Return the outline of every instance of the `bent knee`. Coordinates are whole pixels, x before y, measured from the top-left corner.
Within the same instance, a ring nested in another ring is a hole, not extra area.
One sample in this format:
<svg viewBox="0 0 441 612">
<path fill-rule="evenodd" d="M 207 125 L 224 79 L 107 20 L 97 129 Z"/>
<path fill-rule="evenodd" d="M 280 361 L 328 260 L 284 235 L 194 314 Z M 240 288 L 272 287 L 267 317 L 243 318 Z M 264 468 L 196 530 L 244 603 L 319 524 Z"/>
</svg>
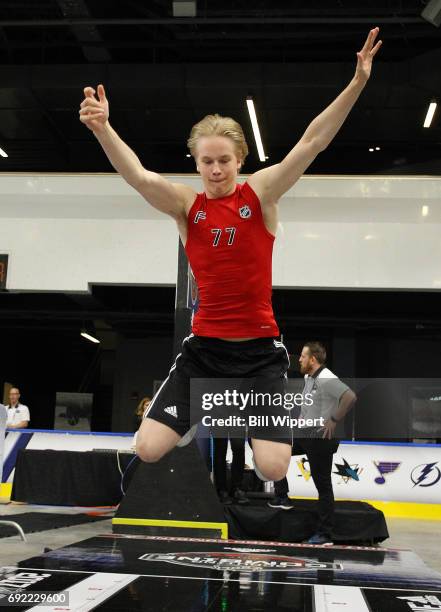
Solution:
<svg viewBox="0 0 441 612">
<path fill-rule="evenodd" d="M 270 474 L 266 477 L 270 480 L 277 482 L 281 480 L 286 477 L 287 471 L 287 466 L 275 466 L 269 469 Z"/>
<path fill-rule="evenodd" d="M 136 452 L 138 456 L 143 462 L 150 463 L 154 463 L 160 460 L 165 453 L 158 447 L 149 443 L 137 440 L 136 448 Z"/>
<path fill-rule="evenodd" d="M 178 433 L 162 423 L 146 418 L 142 422 L 136 438 L 136 450 L 137 454 L 142 461 L 150 463 L 156 462 L 173 449 L 181 437 Z"/>
<path fill-rule="evenodd" d="M 289 462 L 280 460 L 278 461 L 264 462 L 260 465 L 258 462 L 258 467 L 261 472 L 267 480 L 274 481 L 276 482 L 282 480 L 286 476 L 289 466 Z"/>
</svg>

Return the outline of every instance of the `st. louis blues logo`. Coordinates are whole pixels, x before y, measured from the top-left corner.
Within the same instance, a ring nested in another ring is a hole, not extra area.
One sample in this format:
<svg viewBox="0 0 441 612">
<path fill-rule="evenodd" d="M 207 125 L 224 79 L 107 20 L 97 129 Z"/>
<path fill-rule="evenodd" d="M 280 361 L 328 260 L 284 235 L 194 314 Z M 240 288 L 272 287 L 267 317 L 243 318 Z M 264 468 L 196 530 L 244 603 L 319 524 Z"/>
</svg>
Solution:
<svg viewBox="0 0 441 612">
<path fill-rule="evenodd" d="M 239 210 L 240 217 L 246 219 L 251 217 L 251 210 L 248 205 L 243 205 Z"/>
<path fill-rule="evenodd" d="M 402 462 L 396 462 L 374 461 L 374 464 L 381 475 L 375 478 L 375 483 L 380 485 L 385 484 L 386 480 L 384 475 L 393 473 L 397 470 L 401 463 Z"/>
</svg>

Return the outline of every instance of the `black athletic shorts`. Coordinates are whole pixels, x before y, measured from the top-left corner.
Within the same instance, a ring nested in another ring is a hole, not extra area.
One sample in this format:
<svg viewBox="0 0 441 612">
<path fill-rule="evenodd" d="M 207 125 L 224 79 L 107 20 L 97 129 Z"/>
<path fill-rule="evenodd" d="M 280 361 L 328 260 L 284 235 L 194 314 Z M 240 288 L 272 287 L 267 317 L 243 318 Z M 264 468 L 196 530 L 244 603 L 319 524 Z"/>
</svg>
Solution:
<svg viewBox="0 0 441 612">
<path fill-rule="evenodd" d="M 168 426 L 182 436 L 188 431 L 193 423 L 190 418 L 190 388 L 192 379 L 242 379 L 246 381 L 257 382 L 257 387 L 260 391 L 265 390 L 272 393 L 285 394 L 286 372 L 289 366 L 289 359 L 287 351 L 283 343 L 273 338 L 260 338 L 247 341 L 228 341 L 212 338 L 191 335 L 182 343 L 182 351 L 177 357 L 166 379 L 161 386 L 144 414 L 144 418 L 150 418 Z M 280 428 L 279 436 L 274 435 L 274 430 L 269 437 L 267 426 L 249 428 L 248 435 L 258 439 L 265 439 L 292 444 L 292 437 L 286 427 Z M 282 406 L 269 409 L 285 417 L 290 414 Z"/>
</svg>

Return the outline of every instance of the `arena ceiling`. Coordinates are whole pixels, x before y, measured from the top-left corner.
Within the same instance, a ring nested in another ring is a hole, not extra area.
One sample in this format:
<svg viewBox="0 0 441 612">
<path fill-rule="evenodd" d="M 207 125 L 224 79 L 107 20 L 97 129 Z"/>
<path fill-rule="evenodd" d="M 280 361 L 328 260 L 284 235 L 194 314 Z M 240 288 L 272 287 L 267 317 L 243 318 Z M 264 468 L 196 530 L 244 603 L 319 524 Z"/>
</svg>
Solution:
<svg viewBox="0 0 441 612">
<path fill-rule="evenodd" d="M 384 45 L 375 63 L 372 79 L 343 129 L 328 150 L 321 154 L 308 171 L 317 174 L 379 173 L 438 174 L 441 166 L 441 118 L 439 110 L 431 129 L 421 127 L 429 101 L 441 92 L 441 30 L 420 17 L 426 3 L 421 0 L 333 0 L 288 2 L 274 0 L 196 1 L 196 17 L 174 17 L 172 0 L 39 0 L 0 0 L 0 145 L 9 156 L 0 160 L 0 171 L 91 172 L 112 170 L 90 132 L 77 121 L 83 86 L 105 83 L 111 107 L 111 123 L 137 153 L 146 167 L 159 172 L 185 173 L 194 171 L 192 160 L 187 158 L 185 142 L 191 125 L 207 113 L 214 112 L 235 116 L 244 126 L 252 150 L 244 170 L 249 173 L 261 167 L 256 154 L 245 105 L 246 95 L 254 96 L 269 163 L 279 161 L 295 143 L 310 120 L 333 99 L 350 79 L 355 65 L 355 52 L 360 48 L 370 27 L 379 25 Z M 380 147 L 380 151 L 369 152 L 369 147 Z"/>
</svg>

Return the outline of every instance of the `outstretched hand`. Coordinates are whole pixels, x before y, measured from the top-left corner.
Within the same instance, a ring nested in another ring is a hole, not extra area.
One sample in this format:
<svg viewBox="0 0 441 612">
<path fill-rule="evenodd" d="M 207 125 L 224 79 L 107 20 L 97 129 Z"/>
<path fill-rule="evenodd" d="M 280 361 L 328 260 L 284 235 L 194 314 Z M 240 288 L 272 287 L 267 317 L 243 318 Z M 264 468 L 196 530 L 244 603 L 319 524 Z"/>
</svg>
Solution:
<svg viewBox="0 0 441 612">
<path fill-rule="evenodd" d="M 95 90 L 91 87 L 84 87 L 84 93 L 85 97 L 80 106 L 79 117 L 81 122 L 85 124 L 91 131 L 98 131 L 102 129 L 108 120 L 109 116 L 109 105 L 105 93 L 104 86 L 100 84 L 97 88 L 98 100 L 95 96 Z"/>
<path fill-rule="evenodd" d="M 380 48 L 382 44 L 382 40 L 378 40 L 375 45 L 375 42 L 379 32 L 379 28 L 377 27 L 370 31 L 363 47 L 357 54 L 356 76 L 364 80 L 368 80 L 370 76 L 373 59 Z"/>
</svg>

